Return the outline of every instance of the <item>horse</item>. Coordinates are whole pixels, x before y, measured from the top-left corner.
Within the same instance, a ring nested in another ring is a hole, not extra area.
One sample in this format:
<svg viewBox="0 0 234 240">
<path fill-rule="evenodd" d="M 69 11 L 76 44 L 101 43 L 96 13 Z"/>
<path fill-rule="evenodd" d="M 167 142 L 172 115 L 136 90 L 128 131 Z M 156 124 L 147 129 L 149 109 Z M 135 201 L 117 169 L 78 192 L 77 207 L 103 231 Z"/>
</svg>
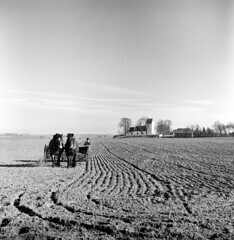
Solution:
<svg viewBox="0 0 234 240">
<path fill-rule="evenodd" d="M 60 166 L 60 158 L 62 153 L 64 149 L 63 142 L 63 134 L 59 134 L 57 132 L 54 136 L 53 134 L 53 138 L 50 142 L 48 147 L 52 161 L 52 167 L 58 166 L 59 168 Z"/>
<path fill-rule="evenodd" d="M 76 166 L 76 156 L 79 151 L 79 146 L 77 142 L 74 137 L 74 135 L 73 133 L 69 133 L 68 135 L 67 133 L 67 140 L 65 144 L 65 150 L 67 158 L 67 168 L 74 167 Z"/>
</svg>

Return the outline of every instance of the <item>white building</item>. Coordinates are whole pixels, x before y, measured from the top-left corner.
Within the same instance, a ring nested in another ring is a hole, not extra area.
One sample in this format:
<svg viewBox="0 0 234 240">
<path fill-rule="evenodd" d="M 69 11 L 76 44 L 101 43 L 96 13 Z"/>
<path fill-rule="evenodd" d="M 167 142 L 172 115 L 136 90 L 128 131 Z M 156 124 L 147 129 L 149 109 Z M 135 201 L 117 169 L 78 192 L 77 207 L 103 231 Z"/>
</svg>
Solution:
<svg viewBox="0 0 234 240">
<path fill-rule="evenodd" d="M 139 135 L 137 136 L 146 135 L 155 135 L 154 124 L 153 119 L 147 119 L 145 125 L 146 126 L 142 126 L 130 127 L 129 131 L 127 132 L 127 136 L 135 136 Z"/>
</svg>

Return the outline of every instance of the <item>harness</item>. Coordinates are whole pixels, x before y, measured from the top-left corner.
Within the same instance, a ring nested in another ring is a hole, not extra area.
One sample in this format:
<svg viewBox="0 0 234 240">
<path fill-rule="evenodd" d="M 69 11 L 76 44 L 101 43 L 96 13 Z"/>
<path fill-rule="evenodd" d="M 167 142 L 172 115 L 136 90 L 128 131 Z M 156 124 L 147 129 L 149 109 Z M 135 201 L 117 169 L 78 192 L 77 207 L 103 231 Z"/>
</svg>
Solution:
<svg viewBox="0 0 234 240">
<path fill-rule="evenodd" d="M 70 141 L 71 141 L 70 144 L 70 149 L 76 149 L 76 143 L 75 138 L 71 138 Z"/>
</svg>

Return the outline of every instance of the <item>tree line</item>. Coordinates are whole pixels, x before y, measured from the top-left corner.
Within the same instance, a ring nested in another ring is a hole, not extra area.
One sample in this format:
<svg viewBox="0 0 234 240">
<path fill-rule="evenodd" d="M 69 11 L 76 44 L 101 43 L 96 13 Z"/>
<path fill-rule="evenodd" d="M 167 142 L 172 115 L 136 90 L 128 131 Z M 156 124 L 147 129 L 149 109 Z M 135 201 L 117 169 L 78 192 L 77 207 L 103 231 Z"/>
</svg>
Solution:
<svg viewBox="0 0 234 240">
<path fill-rule="evenodd" d="M 194 125 L 190 125 L 186 127 L 189 128 L 193 131 L 193 136 L 196 137 L 207 137 L 224 136 L 228 136 L 233 135 L 234 137 L 234 123 L 230 122 L 226 124 L 219 122 L 221 121 L 217 121 L 213 124 L 212 128 L 208 127 L 207 128 L 203 127 L 200 127 L 198 124 Z M 165 120 L 160 119 L 156 122 L 155 127 L 155 132 L 158 134 L 168 134 L 172 133 L 172 121 L 167 119 Z M 125 117 L 121 118 L 118 124 L 118 134 L 121 134 L 126 135 L 129 130 L 133 125 L 133 123 L 132 119 Z M 148 117 L 141 117 L 135 122 L 135 126 L 144 126 Z"/>
<path fill-rule="evenodd" d="M 234 123 L 230 122 L 226 124 L 219 122 L 221 121 L 217 121 L 213 124 L 212 128 L 206 127 L 208 128 L 203 127 L 202 129 L 199 125 L 190 125 L 189 128 L 193 130 L 194 136 L 195 137 L 206 137 L 223 136 L 228 136 L 233 135 L 234 137 Z"/>
</svg>

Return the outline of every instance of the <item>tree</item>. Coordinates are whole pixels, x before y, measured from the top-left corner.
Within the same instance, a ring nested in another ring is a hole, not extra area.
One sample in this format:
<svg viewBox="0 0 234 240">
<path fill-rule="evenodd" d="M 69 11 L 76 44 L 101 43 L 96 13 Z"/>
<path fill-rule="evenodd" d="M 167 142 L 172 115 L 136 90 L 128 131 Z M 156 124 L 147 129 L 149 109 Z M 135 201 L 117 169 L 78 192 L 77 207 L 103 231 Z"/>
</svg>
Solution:
<svg viewBox="0 0 234 240">
<path fill-rule="evenodd" d="M 137 126 L 145 126 L 146 122 L 146 120 L 149 118 L 147 117 L 142 117 L 139 119 L 138 120 L 136 123 Z"/>
<path fill-rule="evenodd" d="M 122 134 L 126 135 L 126 134 L 131 126 L 132 126 L 132 120 L 129 118 L 121 118 L 119 123 L 118 126 L 122 131 Z"/>
<path fill-rule="evenodd" d="M 195 130 L 200 131 L 201 131 L 201 128 L 197 123 L 196 126 Z"/>
<path fill-rule="evenodd" d="M 196 123 L 195 128 L 193 131 L 193 136 L 196 137 L 202 137 L 203 133 L 201 127 L 197 124 Z"/>
<path fill-rule="evenodd" d="M 193 131 L 196 129 L 196 125 L 190 125 L 186 127 L 189 128 Z"/>
<path fill-rule="evenodd" d="M 208 127 L 207 130 L 207 137 L 214 137 L 215 136 L 213 130 Z"/>
<path fill-rule="evenodd" d="M 206 130 L 204 126 L 202 131 L 205 135 L 206 134 Z"/>
<path fill-rule="evenodd" d="M 234 130 L 234 123 L 230 122 L 226 125 L 226 129 L 228 130 L 228 134 L 232 133 Z"/>
<path fill-rule="evenodd" d="M 222 130 L 222 134 L 226 136 L 227 134 L 227 128 L 225 124 L 222 124 L 221 126 Z"/>
<path fill-rule="evenodd" d="M 161 119 L 157 121 L 156 126 L 156 130 L 158 134 L 164 134 L 162 133 L 170 132 L 171 130 L 172 121 L 170 120 L 161 120 Z"/>
<path fill-rule="evenodd" d="M 216 121 L 213 126 L 215 130 L 215 132 L 219 133 L 219 135 L 222 135 L 223 128 L 223 124 L 221 122 L 217 121 Z"/>
</svg>

